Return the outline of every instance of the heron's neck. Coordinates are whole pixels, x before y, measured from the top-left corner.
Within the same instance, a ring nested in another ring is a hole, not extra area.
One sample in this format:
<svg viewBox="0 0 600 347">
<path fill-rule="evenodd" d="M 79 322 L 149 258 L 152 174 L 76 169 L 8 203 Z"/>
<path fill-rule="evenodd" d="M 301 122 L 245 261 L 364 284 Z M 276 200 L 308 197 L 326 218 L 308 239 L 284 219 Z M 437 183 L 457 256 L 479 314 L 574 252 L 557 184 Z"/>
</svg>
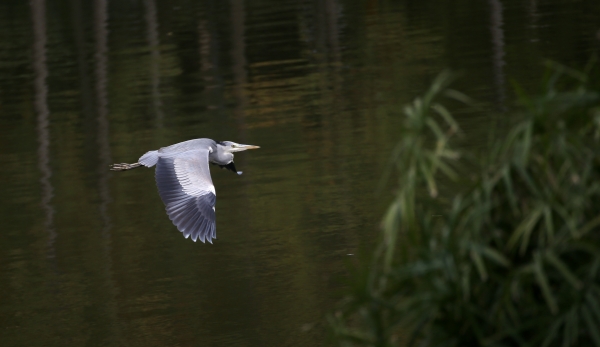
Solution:
<svg viewBox="0 0 600 347">
<path fill-rule="evenodd" d="M 209 154 L 209 161 L 220 165 L 226 165 L 232 162 L 234 157 L 233 153 L 227 152 L 218 144 L 217 143 L 217 148 L 213 152 Z"/>
</svg>

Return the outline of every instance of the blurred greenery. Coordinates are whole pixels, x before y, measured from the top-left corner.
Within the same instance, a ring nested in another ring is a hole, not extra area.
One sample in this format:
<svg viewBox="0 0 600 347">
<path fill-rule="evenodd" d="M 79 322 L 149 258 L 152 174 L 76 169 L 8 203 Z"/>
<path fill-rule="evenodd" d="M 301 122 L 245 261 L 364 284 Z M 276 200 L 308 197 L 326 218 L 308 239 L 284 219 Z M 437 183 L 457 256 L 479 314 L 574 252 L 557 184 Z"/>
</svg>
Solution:
<svg viewBox="0 0 600 347">
<path fill-rule="evenodd" d="M 541 93 L 530 95 L 515 83 L 518 103 L 491 132 L 489 144 L 480 148 L 460 149 L 460 128 L 446 104 L 473 104 L 466 96 L 448 87 L 453 77 L 447 71 L 439 75 L 426 93 L 405 107 L 401 139 L 392 154 L 393 174 L 399 179 L 396 196 L 383 218 L 380 242 L 370 260 L 356 267 L 350 290 L 329 319 L 341 346 L 600 346 L 600 214 L 600 102 L 598 69 L 593 59 L 581 72 L 550 61 Z M 498 131 L 503 123 L 507 131 Z M 440 193 L 440 185 L 447 188 Z"/>
</svg>

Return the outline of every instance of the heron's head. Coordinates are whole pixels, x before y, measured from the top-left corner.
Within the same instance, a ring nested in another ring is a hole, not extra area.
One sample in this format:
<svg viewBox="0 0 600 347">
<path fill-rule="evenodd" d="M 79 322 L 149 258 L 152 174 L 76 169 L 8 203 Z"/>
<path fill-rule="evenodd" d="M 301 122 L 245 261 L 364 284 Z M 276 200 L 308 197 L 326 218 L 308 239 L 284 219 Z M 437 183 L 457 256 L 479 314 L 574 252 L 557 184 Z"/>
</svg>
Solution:
<svg viewBox="0 0 600 347">
<path fill-rule="evenodd" d="M 234 142 L 228 141 L 223 141 L 218 143 L 221 145 L 223 150 L 230 153 L 238 152 L 247 150 L 252 149 L 257 149 L 261 147 L 253 145 L 239 144 Z"/>
</svg>

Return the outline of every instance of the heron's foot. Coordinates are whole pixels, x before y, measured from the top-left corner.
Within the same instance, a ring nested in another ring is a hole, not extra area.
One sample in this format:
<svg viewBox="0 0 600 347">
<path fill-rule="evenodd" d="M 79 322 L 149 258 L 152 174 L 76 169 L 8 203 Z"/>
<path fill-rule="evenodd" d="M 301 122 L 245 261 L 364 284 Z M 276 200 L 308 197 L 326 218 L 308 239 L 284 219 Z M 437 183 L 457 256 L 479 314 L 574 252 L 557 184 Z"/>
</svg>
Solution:
<svg viewBox="0 0 600 347">
<path fill-rule="evenodd" d="M 142 166 L 142 164 L 138 163 L 134 163 L 130 164 L 126 163 L 118 163 L 110 165 L 109 166 L 110 170 L 113 171 L 123 171 L 133 169 Z"/>
</svg>

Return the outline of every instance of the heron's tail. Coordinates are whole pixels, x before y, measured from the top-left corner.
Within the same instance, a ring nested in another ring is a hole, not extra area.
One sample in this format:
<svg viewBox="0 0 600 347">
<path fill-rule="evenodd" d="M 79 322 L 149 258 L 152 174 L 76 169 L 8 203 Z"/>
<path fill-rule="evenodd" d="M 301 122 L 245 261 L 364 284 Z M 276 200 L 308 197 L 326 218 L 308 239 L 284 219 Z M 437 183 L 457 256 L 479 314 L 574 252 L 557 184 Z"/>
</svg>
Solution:
<svg viewBox="0 0 600 347">
<path fill-rule="evenodd" d="M 150 167 L 155 166 L 159 158 L 158 153 L 158 151 L 149 151 L 139 158 L 139 164 L 143 165 L 147 167 Z"/>
</svg>

